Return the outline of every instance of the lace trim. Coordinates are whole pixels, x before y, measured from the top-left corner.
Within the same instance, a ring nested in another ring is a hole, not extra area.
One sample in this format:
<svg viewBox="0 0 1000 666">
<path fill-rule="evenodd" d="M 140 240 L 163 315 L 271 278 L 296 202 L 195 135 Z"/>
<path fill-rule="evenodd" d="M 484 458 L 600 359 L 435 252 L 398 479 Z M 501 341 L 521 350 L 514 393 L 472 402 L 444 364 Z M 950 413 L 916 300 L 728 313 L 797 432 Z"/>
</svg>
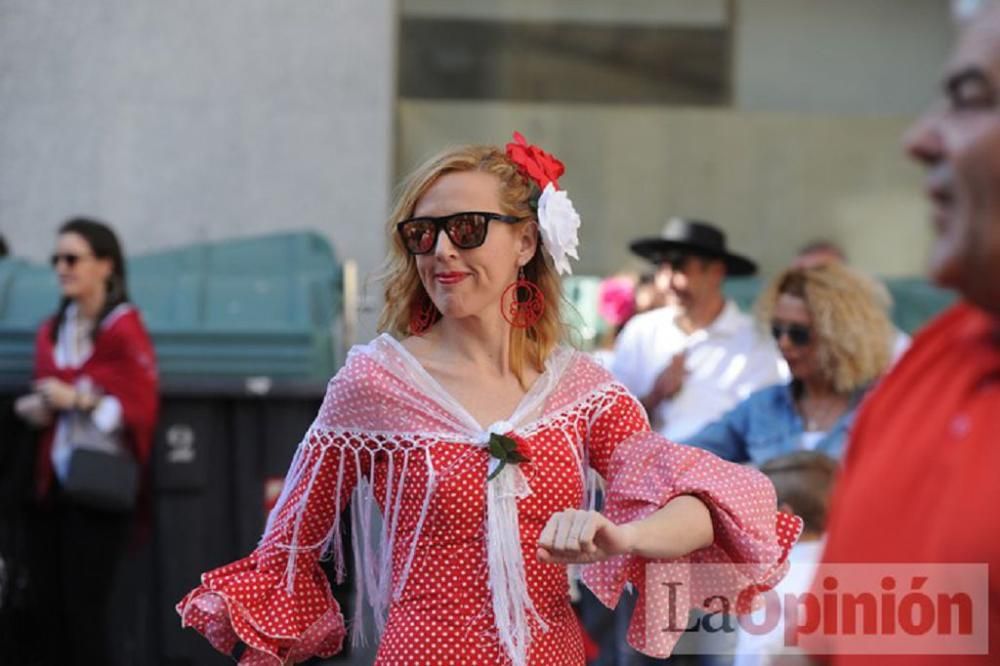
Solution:
<svg viewBox="0 0 1000 666">
<path fill-rule="evenodd" d="M 406 585 L 433 496 L 440 481 L 465 456 L 461 456 L 442 469 L 434 469 L 430 447 L 439 443 L 467 445 L 470 453 L 486 448 L 485 442 L 464 438 L 453 432 L 398 432 L 327 428 L 315 423 L 307 432 L 293 460 L 281 498 L 272 513 L 260 545 L 273 547 L 288 552 L 284 581 L 290 594 L 294 586 L 298 553 L 320 549 L 323 557 L 332 556 L 338 583 L 344 580 L 345 567 L 341 529 L 343 483 L 348 465 L 352 465 L 356 482 L 350 501 L 353 554 L 360 576 L 356 586 L 356 613 L 351 629 L 353 645 L 364 643 L 364 612 L 359 612 L 366 600 L 373 610 L 378 635 L 383 630 L 389 604 L 400 597 Z M 577 463 L 584 492 L 583 507 L 593 507 L 597 480 L 596 474 L 589 473 L 588 451 L 592 426 L 621 397 L 631 397 L 626 388 L 616 381 L 607 381 L 595 387 L 580 398 L 551 414 L 539 418 L 514 431 L 527 438 L 551 427 L 562 434 Z M 338 451 L 335 497 L 337 504 L 333 521 L 327 534 L 318 541 L 302 545 L 300 533 L 307 501 L 320 470 L 332 449 Z M 403 544 L 398 534 L 400 508 L 407 470 L 422 453 L 427 479 L 419 517 L 412 533 Z M 274 530 L 278 514 L 290 499 L 291 488 L 306 484 L 291 517 L 291 537 L 286 543 L 282 539 L 282 529 Z M 384 491 L 375 496 L 376 457 L 384 454 L 388 473 Z M 406 555 L 398 581 L 392 582 L 392 550 L 405 547 Z M 376 530 L 371 523 L 372 501 L 382 505 L 382 529 Z"/>
<path fill-rule="evenodd" d="M 384 333 L 367 345 L 353 349 L 350 355 L 359 354 L 368 357 L 393 376 L 432 400 L 449 418 L 453 425 L 465 430 L 464 437 L 473 439 L 489 429 L 480 425 L 469 413 L 420 363 L 399 341 Z M 521 400 L 511 415 L 506 420 L 518 428 L 519 422 L 540 409 L 561 384 L 566 371 L 579 353 L 569 347 L 561 346 L 556 348 L 546 361 L 544 371 Z"/>
<path fill-rule="evenodd" d="M 330 429 L 314 424 L 307 432 L 300 446 L 310 448 L 318 445 L 324 448 L 332 446 L 360 450 L 393 452 L 404 448 L 408 444 L 413 448 L 423 448 L 439 443 L 469 445 L 485 449 L 485 445 L 462 433 L 435 431 L 415 431 L 403 433 L 390 431 L 350 429 Z M 514 428 L 515 434 L 528 439 L 541 431 L 552 427 L 576 429 L 577 422 L 593 409 L 594 413 L 589 417 L 585 433 L 588 438 L 592 425 L 621 397 L 635 399 L 622 384 L 616 381 L 607 381 L 568 405 L 551 414 L 542 416 L 522 426 Z"/>
</svg>

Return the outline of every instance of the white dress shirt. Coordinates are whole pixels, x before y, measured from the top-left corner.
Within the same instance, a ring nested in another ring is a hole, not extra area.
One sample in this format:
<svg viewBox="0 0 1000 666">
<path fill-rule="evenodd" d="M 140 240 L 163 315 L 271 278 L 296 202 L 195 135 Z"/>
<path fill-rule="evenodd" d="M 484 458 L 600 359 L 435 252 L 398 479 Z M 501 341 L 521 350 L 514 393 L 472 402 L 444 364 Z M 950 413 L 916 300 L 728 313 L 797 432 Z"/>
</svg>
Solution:
<svg viewBox="0 0 1000 666">
<path fill-rule="evenodd" d="M 677 353 L 685 353 L 687 374 L 680 391 L 672 399 L 663 401 L 650 415 L 654 428 L 668 439 L 681 442 L 721 416 L 757 389 L 788 381 L 787 366 L 771 340 L 758 334 L 750 317 L 740 311 L 734 302 L 728 301 L 717 318 L 707 327 L 688 334 L 676 325 L 677 310 L 670 305 L 638 315 L 629 321 L 617 340 L 611 372 L 640 400 L 650 393 L 657 378 Z"/>
</svg>

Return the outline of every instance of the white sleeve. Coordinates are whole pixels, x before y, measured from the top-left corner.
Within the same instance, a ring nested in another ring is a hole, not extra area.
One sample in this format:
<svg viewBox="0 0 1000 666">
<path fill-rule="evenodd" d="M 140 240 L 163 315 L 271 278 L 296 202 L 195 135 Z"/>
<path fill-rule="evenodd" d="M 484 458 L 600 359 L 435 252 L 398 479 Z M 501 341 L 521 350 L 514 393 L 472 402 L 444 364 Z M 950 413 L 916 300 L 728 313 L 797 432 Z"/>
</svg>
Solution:
<svg viewBox="0 0 1000 666">
<path fill-rule="evenodd" d="M 122 426 L 123 409 L 120 402 L 113 396 L 107 395 L 100 398 L 95 408 L 91 413 L 91 420 L 98 429 L 105 434 L 109 434 Z"/>
<path fill-rule="evenodd" d="M 640 398 L 646 395 L 651 387 L 642 387 L 642 375 L 639 371 L 638 361 L 641 357 L 641 337 L 637 335 L 638 330 L 631 321 L 624 328 L 617 339 L 611 366 L 611 372 L 632 394 Z"/>
<path fill-rule="evenodd" d="M 892 357 L 892 362 L 894 363 L 900 359 L 910 346 L 912 341 L 910 336 L 901 330 L 899 329 L 895 329 L 895 336 L 893 340 Z"/>
<path fill-rule="evenodd" d="M 750 394 L 760 389 L 777 384 L 787 383 L 790 379 L 790 374 L 786 363 L 780 353 L 771 345 L 761 340 L 751 354 L 748 365 L 737 387 L 737 394 L 740 400 L 746 399 Z"/>
</svg>

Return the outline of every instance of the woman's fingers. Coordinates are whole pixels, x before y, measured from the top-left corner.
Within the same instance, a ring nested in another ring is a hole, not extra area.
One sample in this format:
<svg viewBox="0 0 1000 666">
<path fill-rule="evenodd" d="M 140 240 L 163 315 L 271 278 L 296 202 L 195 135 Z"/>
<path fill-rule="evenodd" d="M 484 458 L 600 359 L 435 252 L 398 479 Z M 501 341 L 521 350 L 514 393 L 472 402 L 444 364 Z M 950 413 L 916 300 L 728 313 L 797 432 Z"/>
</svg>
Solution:
<svg viewBox="0 0 1000 666">
<path fill-rule="evenodd" d="M 593 521 L 593 517 L 590 511 L 576 511 L 572 517 L 572 521 L 565 549 L 570 551 L 579 552 L 585 550 L 585 545 L 582 536 L 586 532 L 588 527 Z"/>
<path fill-rule="evenodd" d="M 557 551 L 563 551 L 567 550 L 567 543 L 570 539 L 573 527 L 574 513 L 573 509 L 568 509 L 553 516 L 557 518 L 557 525 L 553 541 L 553 548 Z"/>
<path fill-rule="evenodd" d="M 538 559 L 543 562 L 552 563 L 565 563 L 588 562 L 593 560 L 593 556 L 599 550 L 595 543 L 596 533 L 605 520 L 598 512 L 569 509 L 552 515 L 539 537 Z"/>
<path fill-rule="evenodd" d="M 577 553 L 570 554 L 563 551 L 556 551 L 542 547 L 538 547 L 537 552 L 538 560 L 544 563 L 555 564 L 562 564 L 585 563 L 584 555 Z"/>
<path fill-rule="evenodd" d="M 560 513 L 558 513 L 551 516 L 539 536 L 538 543 L 541 546 L 549 549 L 554 548 L 554 541 L 555 533 L 559 520 Z"/>
<path fill-rule="evenodd" d="M 552 515 L 542 532 L 538 541 L 539 545 L 555 551 L 579 551 L 580 547 L 579 538 L 589 520 L 589 512 L 581 511 L 574 509 L 568 509 Z"/>
<path fill-rule="evenodd" d="M 589 512 L 571 509 L 563 512 L 561 519 L 561 524 L 565 526 L 565 531 L 559 530 L 559 538 L 556 539 L 555 546 L 558 551 L 579 552 L 581 548 L 580 541 L 580 535 L 587 523 L 590 519 Z"/>
<path fill-rule="evenodd" d="M 594 511 L 594 515 L 584 525 L 579 536 L 579 541 L 582 552 L 593 552 L 597 550 L 597 546 L 595 542 L 596 534 L 600 525 L 606 519 L 600 514 Z"/>
<path fill-rule="evenodd" d="M 572 509 L 554 513 L 549 519 L 538 540 L 538 544 L 550 550 L 562 550 L 564 547 L 558 544 L 564 544 L 570 528 L 572 520 Z"/>
</svg>

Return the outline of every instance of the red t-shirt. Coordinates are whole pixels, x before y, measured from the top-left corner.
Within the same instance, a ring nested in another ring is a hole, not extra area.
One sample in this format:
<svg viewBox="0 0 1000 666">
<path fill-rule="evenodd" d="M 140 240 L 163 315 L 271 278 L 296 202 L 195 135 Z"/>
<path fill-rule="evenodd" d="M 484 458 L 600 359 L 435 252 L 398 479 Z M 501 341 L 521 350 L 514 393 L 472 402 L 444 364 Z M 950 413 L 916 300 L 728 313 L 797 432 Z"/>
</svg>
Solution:
<svg viewBox="0 0 1000 666">
<path fill-rule="evenodd" d="M 941 315 L 916 337 L 911 348 L 863 405 L 853 430 L 831 508 L 824 563 L 987 563 L 989 567 L 989 656 L 953 656 L 910 655 L 888 658 L 881 656 L 831 656 L 832 664 L 1000 664 L 1000 323 L 997 318 L 963 302 Z"/>
</svg>

